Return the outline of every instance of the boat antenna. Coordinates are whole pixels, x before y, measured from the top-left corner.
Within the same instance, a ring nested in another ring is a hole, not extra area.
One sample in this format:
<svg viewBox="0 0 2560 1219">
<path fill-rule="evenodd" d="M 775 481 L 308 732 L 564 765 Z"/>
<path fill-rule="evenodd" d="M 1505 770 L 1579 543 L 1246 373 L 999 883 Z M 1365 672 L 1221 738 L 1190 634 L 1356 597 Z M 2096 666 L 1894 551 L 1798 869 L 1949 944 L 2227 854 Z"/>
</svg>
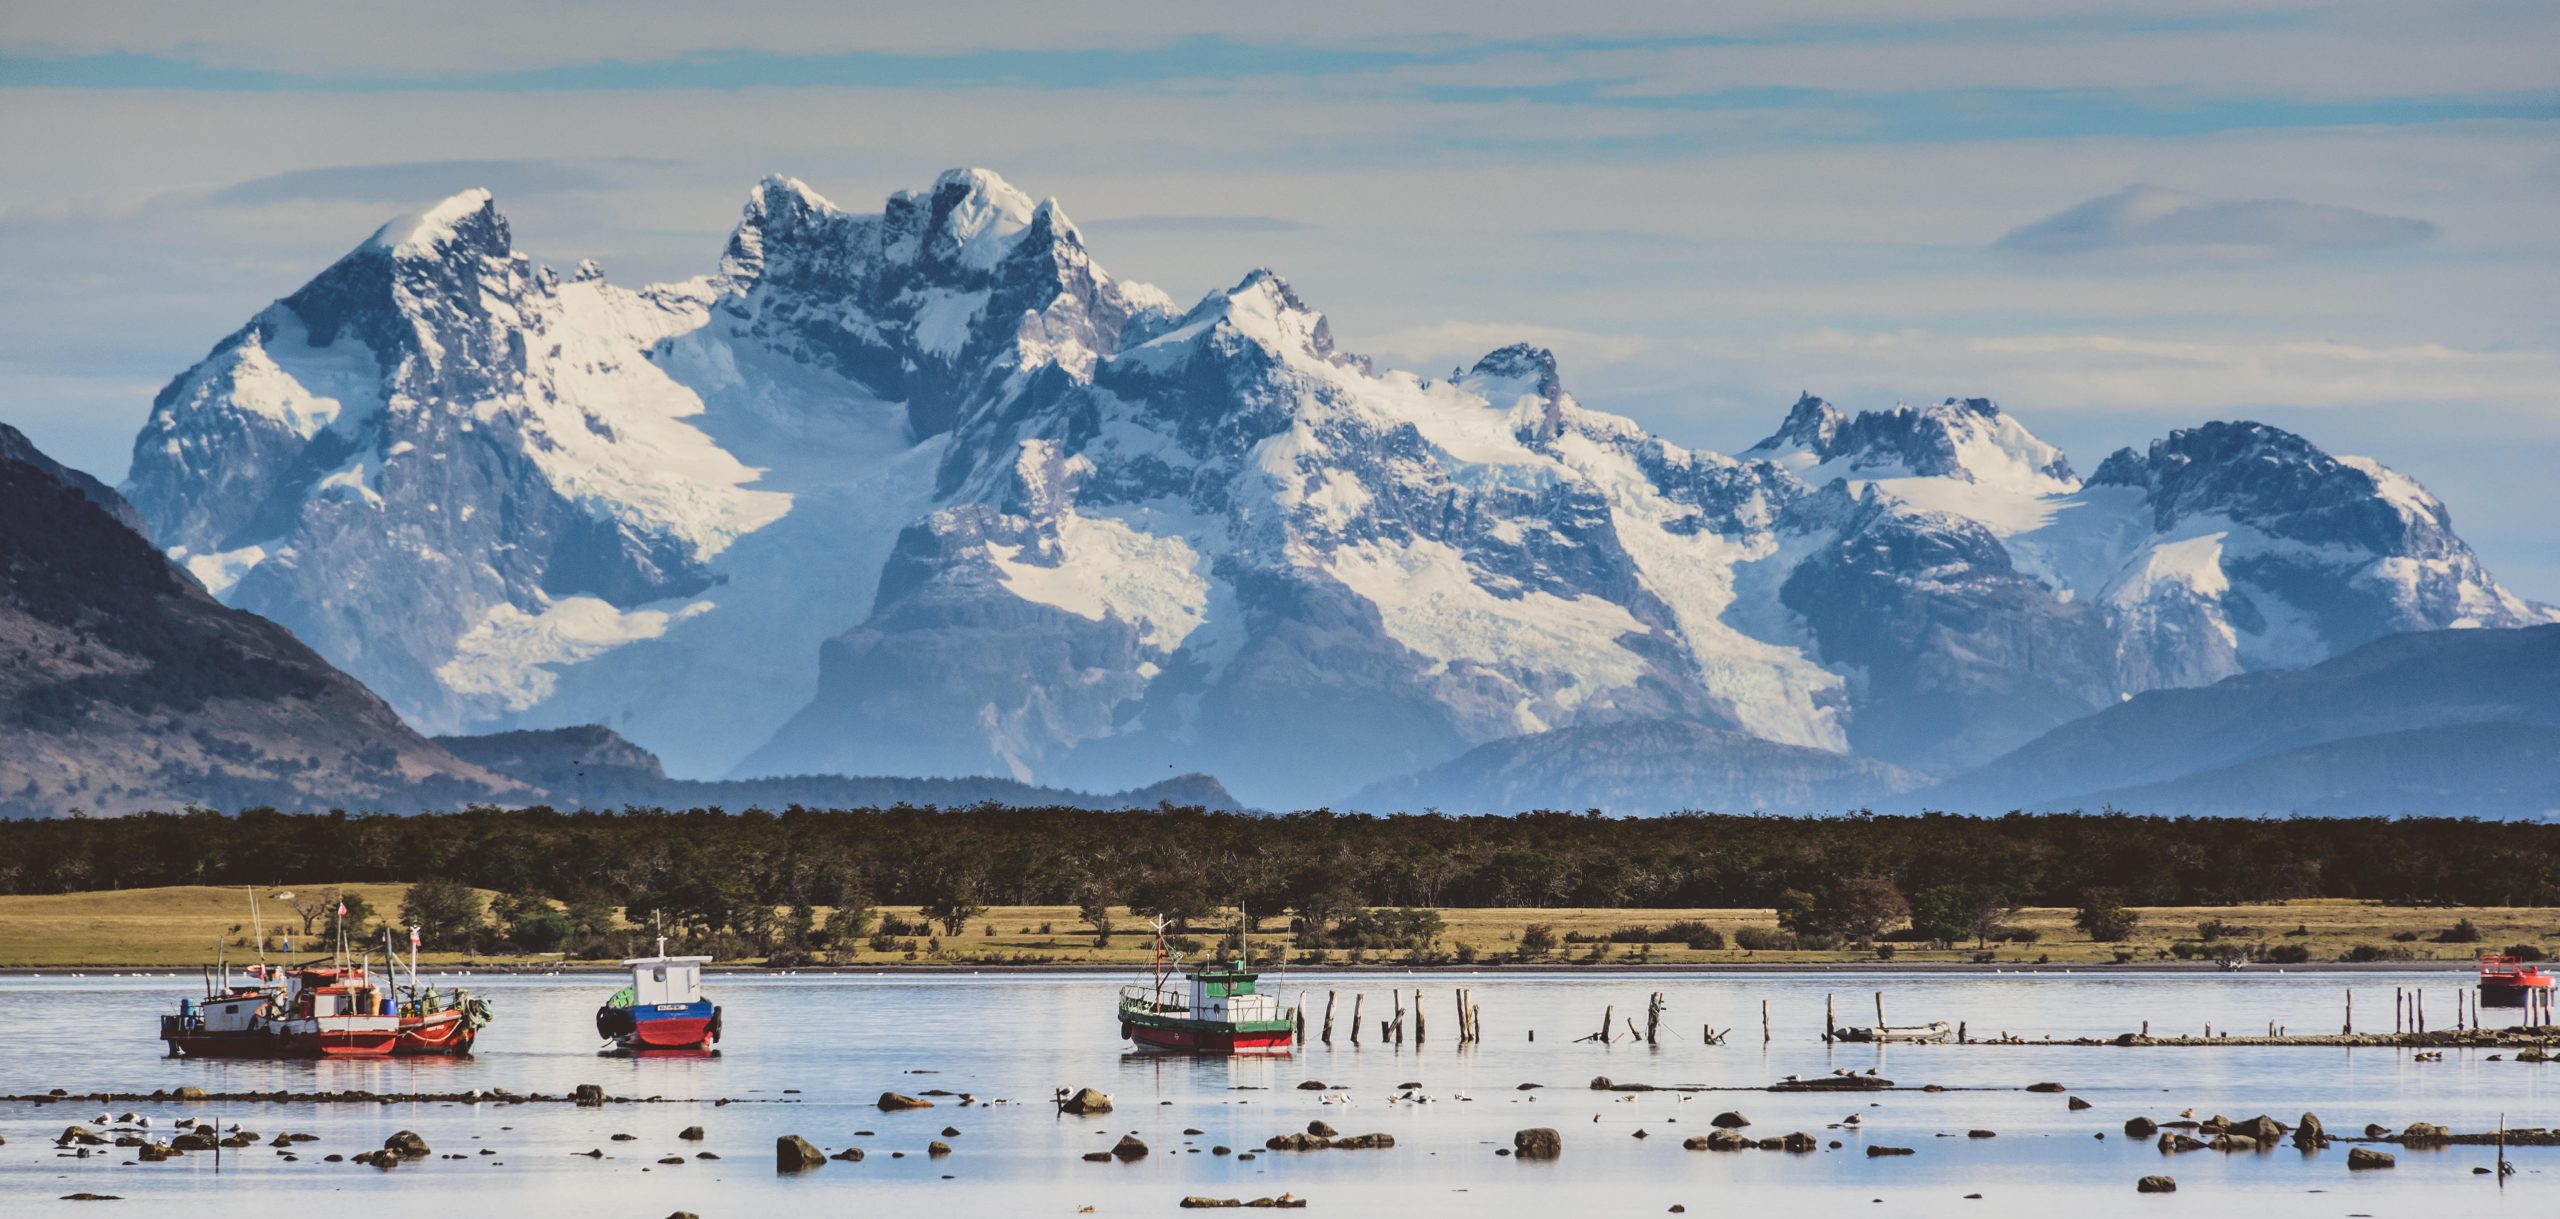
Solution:
<svg viewBox="0 0 2560 1219">
<path fill-rule="evenodd" d="M 256 942 L 260 965 L 262 969 L 266 962 L 266 947 L 263 934 L 261 908 L 256 887 L 245 885 L 251 898 L 253 933 Z"/>
</svg>

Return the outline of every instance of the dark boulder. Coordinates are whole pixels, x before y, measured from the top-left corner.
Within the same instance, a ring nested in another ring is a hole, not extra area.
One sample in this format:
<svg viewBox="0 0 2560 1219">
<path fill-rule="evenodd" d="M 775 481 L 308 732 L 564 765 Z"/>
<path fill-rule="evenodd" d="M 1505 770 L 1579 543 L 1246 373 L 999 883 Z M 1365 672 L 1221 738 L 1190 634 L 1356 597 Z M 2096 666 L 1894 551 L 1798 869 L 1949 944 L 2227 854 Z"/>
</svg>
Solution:
<svg viewBox="0 0 2560 1219">
<path fill-rule="evenodd" d="M 1515 1132 L 1512 1149 L 1516 1157 L 1528 1159 L 1556 1159 L 1561 1154 L 1561 1137 L 1558 1131 L 1551 1128 L 1527 1128 Z"/>
<path fill-rule="evenodd" d="M 787 1135 L 776 1138 L 776 1171 L 785 1173 L 804 1171 L 821 1166 L 827 1157 L 818 1148 L 800 1135 Z"/>
</svg>

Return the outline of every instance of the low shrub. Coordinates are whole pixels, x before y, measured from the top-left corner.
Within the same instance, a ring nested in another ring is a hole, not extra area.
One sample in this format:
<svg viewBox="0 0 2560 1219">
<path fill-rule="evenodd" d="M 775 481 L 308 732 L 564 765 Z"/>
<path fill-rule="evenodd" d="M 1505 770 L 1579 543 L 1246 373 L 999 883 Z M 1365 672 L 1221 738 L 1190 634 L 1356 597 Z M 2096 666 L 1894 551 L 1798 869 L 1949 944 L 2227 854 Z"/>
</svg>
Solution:
<svg viewBox="0 0 2560 1219">
<path fill-rule="evenodd" d="M 1747 951 L 1783 951 L 1795 948 L 1798 943 L 1794 935 L 1774 927 L 1747 926 L 1737 929 L 1732 939 L 1736 946 Z"/>
</svg>

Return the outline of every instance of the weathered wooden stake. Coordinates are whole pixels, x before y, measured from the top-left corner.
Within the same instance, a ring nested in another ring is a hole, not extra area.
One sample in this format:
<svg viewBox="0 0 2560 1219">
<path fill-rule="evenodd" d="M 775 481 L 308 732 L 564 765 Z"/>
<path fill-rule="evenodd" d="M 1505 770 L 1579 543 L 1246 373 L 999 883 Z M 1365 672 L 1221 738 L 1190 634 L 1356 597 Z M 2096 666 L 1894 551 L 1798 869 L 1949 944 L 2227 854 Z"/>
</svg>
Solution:
<svg viewBox="0 0 2560 1219">
<path fill-rule="evenodd" d="M 1644 1039 L 1648 1045 L 1658 1044 L 1658 1031 L 1660 1019 L 1664 1008 L 1664 998 L 1661 992 L 1654 992 L 1649 996 L 1648 1007 L 1648 1015 L 1645 1030 Z"/>
<path fill-rule="evenodd" d="M 1354 1010 L 1351 1017 L 1351 1043 L 1356 1046 L 1360 1044 L 1362 1024 L 1362 1009 L 1365 996 L 1359 993 L 1355 993 Z"/>
<path fill-rule="evenodd" d="M 1480 1042 L 1481 1038 L 1480 1007 L 1470 1001 L 1468 1019 L 1471 1039 Z"/>
<path fill-rule="evenodd" d="M 2148 1022 L 2146 1018 L 2141 1025 L 2141 1035 L 2146 1039 L 2150 1036 Z"/>
<path fill-rule="evenodd" d="M 1306 1037 L 1307 1020 L 1306 1016 L 1307 994 L 1302 990 L 1297 1004 L 1294 1010 L 1295 1041 L 1302 1045 Z"/>
<path fill-rule="evenodd" d="M 1614 1023 L 1614 1004 L 1604 1007 L 1604 1018 L 1599 1033 L 1599 1039 L 1605 1044 L 1613 1042 L 1612 1027 Z"/>
<path fill-rule="evenodd" d="M 1881 1040 L 1886 1023 L 1882 994 L 1880 990 L 1875 993 L 1876 1020 L 1879 1040 Z"/>
<path fill-rule="evenodd" d="M 1827 993 L 1825 1009 L 1825 1029 L 1824 1040 L 1828 1042 L 1834 1040 L 1836 1035 L 1836 1012 L 1834 1004 L 1834 996 Z"/>
<path fill-rule="evenodd" d="M 2342 1035 L 2353 1035 L 2353 996 L 2352 987 L 2345 988 L 2344 1021 L 2342 1028 Z"/>
<path fill-rule="evenodd" d="M 1761 1011 L 1763 1027 L 1763 1037 L 1764 1045 L 1770 1044 L 1771 1038 L 1771 1025 L 1768 1001 L 1764 998 L 1761 1002 Z"/>
<path fill-rule="evenodd" d="M 1415 1003 L 1413 1011 L 1414 1021 L 1414 1042 L 1418 1047 L 1424 1042 L 1426 1033 L 1426 1020 L 1423 1004 L 1423 992 L 1418 987 L 1415 993 Z"/>
<path fill-rule="evenodd" d="M 1334 1023 L 1334 1012 L 1337 992 L 1329 988 L 1327 1005 L 1323 1019 L 1321 1036 L 1323 1043 L 1329 1046 L 1332 1042 Z"/>
</svg>

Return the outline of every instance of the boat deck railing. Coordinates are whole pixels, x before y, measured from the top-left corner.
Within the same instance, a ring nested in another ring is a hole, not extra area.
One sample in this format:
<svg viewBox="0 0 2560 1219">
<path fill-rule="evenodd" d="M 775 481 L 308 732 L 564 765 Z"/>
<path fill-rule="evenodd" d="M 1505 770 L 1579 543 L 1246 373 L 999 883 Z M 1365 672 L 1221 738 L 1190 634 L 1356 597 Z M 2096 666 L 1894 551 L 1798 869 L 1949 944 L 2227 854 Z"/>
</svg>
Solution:
<svg viewBox="0 0 2560 1219">
<path fill-rule="evenodd" d="M 1160 990 L 1149 985 L 1137 984 L 1122 987 L 1120 994 L 1120 1007 L 1124 1010 L 1134 1010 L 1161 1015 L 1188 1015 L 1191 1010 L 1187 996 L 1182 992 L 1170 989 Z"/>
</svg>

